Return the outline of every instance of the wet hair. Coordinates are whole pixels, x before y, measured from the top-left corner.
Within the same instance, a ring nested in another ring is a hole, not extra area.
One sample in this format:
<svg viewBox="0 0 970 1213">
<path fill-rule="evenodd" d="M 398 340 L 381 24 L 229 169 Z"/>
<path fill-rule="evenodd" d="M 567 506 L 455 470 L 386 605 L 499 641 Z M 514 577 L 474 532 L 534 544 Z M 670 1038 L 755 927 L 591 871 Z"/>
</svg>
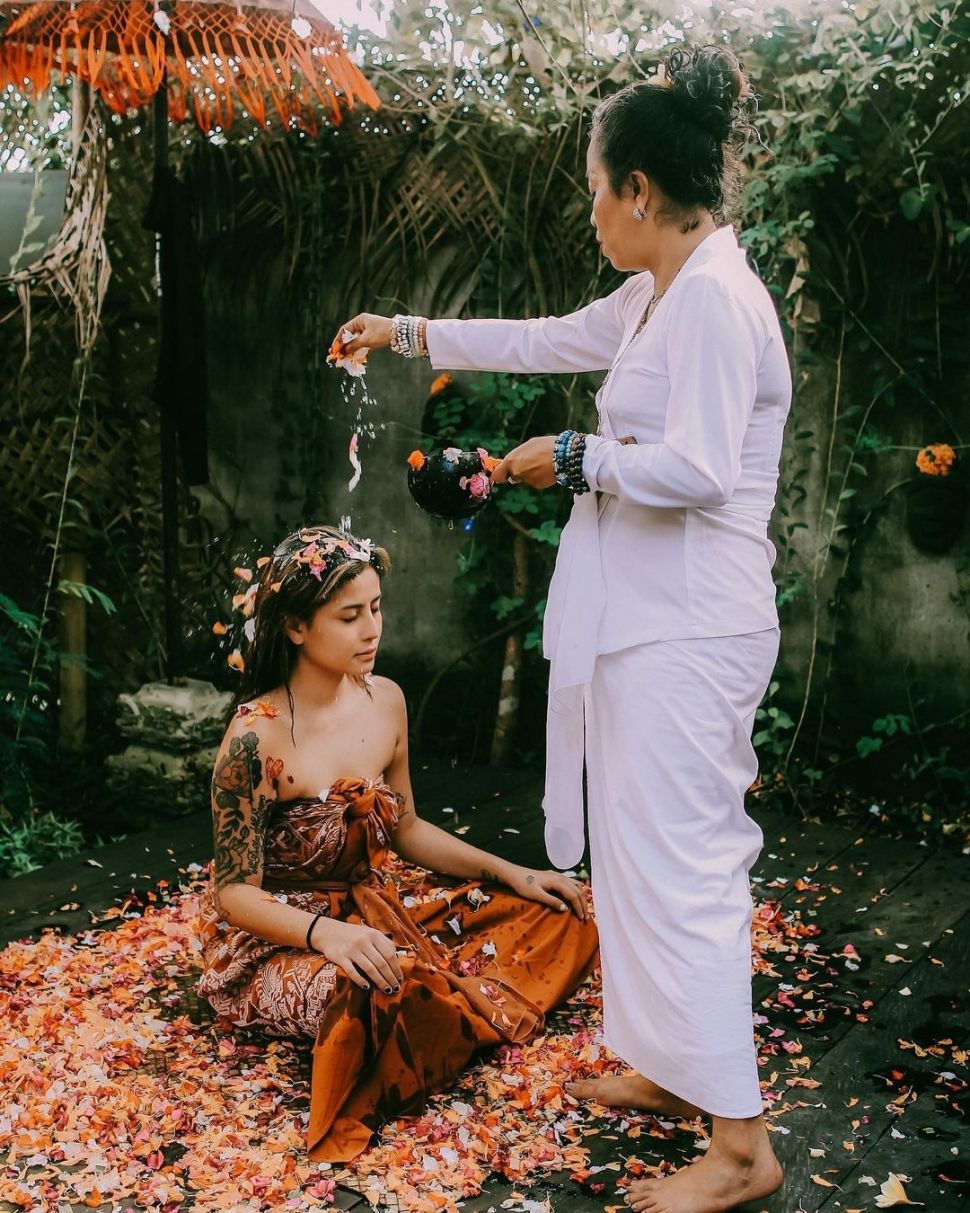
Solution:
<svg viewBox="0 0 970 1213">
<path fill-rule="evenodd" d="M 286 634 L 286 627 L 298 622 L 306 622 L 345 585 L 368 568 L 373 568 L 382 581 L 390 568 L 390 559 L 386 550 L 332 526 L 321 525 L 301 528 L 281 541 L 261 569 L 248 630 L 242 649 L 244 665 L 232 710 L 279 687 L 285 687 L 293 711 L 289 682 L 297 657 L 297 648 Z M 363 677 L 356 682 L 369 691 Z M 358 558 L 362 552 L 368 559 Z"/>
<path fill-rule="evenodd" d="M 668 54 L 656 78 L 631 83 L 602 100 L 593 112 L 591 137 L 615 194 L 620 195 L 637 169 L 660 188 L 666 199 L 657 219 L 679 222 L 685 232 L 698 224 L 697 210 L 704 209 L 723 220 L 735 199 L 740 181 L 740 162 L 736 146 L 753 130 L 746 112 L 755 99 L 737 57 L 725 47 L 706 46 L 697 48 L 678 47 Z"/>
</svg>

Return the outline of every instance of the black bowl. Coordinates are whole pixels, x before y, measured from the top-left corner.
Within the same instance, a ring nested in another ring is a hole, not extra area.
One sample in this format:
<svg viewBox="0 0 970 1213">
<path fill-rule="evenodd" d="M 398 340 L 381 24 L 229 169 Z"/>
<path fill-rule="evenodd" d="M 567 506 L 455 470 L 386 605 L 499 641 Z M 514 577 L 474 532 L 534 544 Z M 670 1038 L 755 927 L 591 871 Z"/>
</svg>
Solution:
<svg viewBox="0 0 970 1213">
<path fill-rule="evenodd" d="M 439 453 L 423 456 L 423 462 L 418 467 L 411 463 L 408 474 L 408 488 L 415 502 L 427 513 L 434 517 L 450 520 L 462 519 L 474 515 L 486 505 L 491 493 L 491 480 L 480 450 L 466 451 L 451 447 Z M 414 452 L 410 458 L 416 462 L 419 452 Z"/>
</svg>

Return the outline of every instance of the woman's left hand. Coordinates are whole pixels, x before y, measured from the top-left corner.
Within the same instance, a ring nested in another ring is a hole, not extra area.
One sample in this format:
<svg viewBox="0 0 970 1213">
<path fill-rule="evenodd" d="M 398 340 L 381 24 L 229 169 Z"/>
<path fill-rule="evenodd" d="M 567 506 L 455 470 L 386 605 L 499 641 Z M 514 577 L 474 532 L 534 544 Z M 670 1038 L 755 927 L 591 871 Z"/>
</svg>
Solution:
<svg viewBox="0 0 970 1213">
<path fill-rule="evenodd" d="M 517 866 L 506 879 L 505 883 L 520 896 L 549 905 L 561 911 L 571 908 L 584 923 L 587 918 L 586 900 L 583 888 L 579 883 L 554 870 L 533 870 Z"/>
<path fill-rule="evenodd" d="M 491 473 L 492 484 L 511 483 L 525 483 L 537 489 L 546 489 L 555 484 L 555 473 L 553 459 L 556 437 L 551 435 L 531 438 L 507 454 Z"/>
</svg>

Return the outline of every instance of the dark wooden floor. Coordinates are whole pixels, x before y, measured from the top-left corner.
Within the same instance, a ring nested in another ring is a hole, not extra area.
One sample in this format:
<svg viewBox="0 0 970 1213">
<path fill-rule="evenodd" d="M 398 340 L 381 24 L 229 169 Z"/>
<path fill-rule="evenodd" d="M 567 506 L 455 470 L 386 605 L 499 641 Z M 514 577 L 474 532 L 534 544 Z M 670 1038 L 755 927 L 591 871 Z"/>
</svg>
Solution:
<svg viewBox="0 0 970 1213">
<path fill-rule="evenodd" d="M 855 825 L 806 823 L 752 807 L 765 832 L 765 847 L 753 874 L 756 898 L 770 898 L 820 927 L 812 980 L 805 980 L 805 955 L 774 958 L 780 976 L 755 979 L 755 1007 L 769 1019 L 762 1031 L 780 1028 L 800 1040 L 812 1063 L 803 1073 L 821 1085 L 790 1092 L 810 1105 L 771 1117 L 774 1146 L 788 1173 L 783 1193 L 752 1208 L 768 1213 L 875 1210 L 879 1187 L 891 1172 L 908 1176 L 907 1195 L 935 1213 L 966 1208 L 970 1187 L 970 1141 L 967 1060 L 970 902 L 966 859 Z M 0 946 L 53 925 L 70 932 L 88 928 L 97 914 L 163 879 L 178 883 L 178 869 L 210 857 L 209 814 L 202 812 L 0 885 Z M 543 865 L 538 779 L 532 775 L 418 762 L 411 773 L 422 813 L 473 842 L 530 864 Z M 558 1176 L 529 1191 L 531 1200 L 549 1200 L 552 1211 L 601 1210 L 618 1199 L 584 1191 L 567 1176 Z M 626 1140 L 619 1129 L 587 1140 L 596 1166 L 654 1151 L 653 1139 Z M 513 1189 L 496 1179 L 481 1196 L 462 1203 L 461 1209 L 480 1211 L 500 1208 Z M 657 1152 L 677 1163 L 695 1153 L 695 1137 L 684 1133 L 684 1141 L 657 1142 Z M 337 1207 L 366 1209 L 366 1203 L 347 1193 Z M 789 1074 L 784 1056 L 775 1068 Z"/>
</svg>

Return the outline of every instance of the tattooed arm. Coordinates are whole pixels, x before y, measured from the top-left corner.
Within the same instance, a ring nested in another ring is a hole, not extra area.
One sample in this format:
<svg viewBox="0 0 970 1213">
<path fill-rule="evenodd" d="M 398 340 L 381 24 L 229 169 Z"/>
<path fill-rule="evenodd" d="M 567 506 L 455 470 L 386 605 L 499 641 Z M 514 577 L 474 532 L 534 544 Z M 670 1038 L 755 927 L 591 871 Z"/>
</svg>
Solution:
<svg viewBox="0 0 970 1213">
<path fill-rule="evenodd" d="M 235 723 L 228 731 L 217 759 L 212 781 L 212 795 L 215 871 L 215 886 L 217 892 L 234 883 L 261 884 L 267 810 L 276 793 L 271 794 L 264 779 L 259 734 L 244 723 Z"/>
<path fill-rule="evenodd" d="M 212 782 L 214 864 L 213 883 L 220 912 L 226 921 L 272 943 L 304 948 L 305 935 L 313 915 L 280 902 L 262 888 L 263 860 L 268 815 L 277 797 L 275 785 L 283 770 L 282 761 L 271 756 L 275 729 L 271 720 L 236 717 L 230 725 L 216 760 Z"/>
<path fill-rule="evenodd" d="M 299 911 L 289 911 L 298 916 L 289 923 L 287 907 L 262 890 L 264 848 L 269 810 L 276 798 L 275 788 L 270 783 L 265 768 L 276 760 L 264 761 L 264 751 L 270 745 L 268 724 L 236 717 L 224 737 L 212 775 L 212 881 L 222 916 L 234 927 L 240 927 L 275 944 L 296 944 L 299 924 L 306 915 Z"/>
</svg>

